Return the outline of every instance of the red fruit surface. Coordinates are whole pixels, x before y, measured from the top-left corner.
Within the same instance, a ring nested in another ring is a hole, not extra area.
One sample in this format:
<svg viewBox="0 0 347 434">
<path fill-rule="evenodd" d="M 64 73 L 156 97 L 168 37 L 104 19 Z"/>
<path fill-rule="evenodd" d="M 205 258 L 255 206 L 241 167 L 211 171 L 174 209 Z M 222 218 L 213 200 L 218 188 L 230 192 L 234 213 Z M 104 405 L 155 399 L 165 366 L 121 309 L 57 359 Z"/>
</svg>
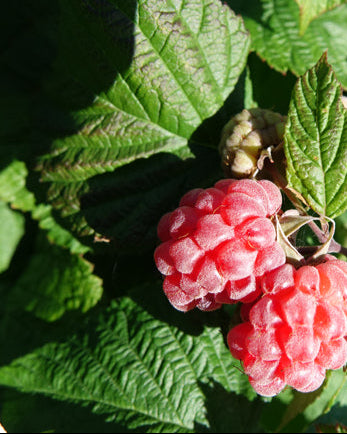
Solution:
<svg viewBox="0 0 347 434">
<path fill-rule="evenodd" d="M 285 253 L 276 241 L 276 232 L 271 218 L 281 207 L 281 191 L 269 181 L 223 179 L 215 183 L 213 187 L 205 189 L 197 188 L 186 193 L 179 202 L 179 207 L 163 216 L 158 223 L 157 232 L 161 241 L 154 253 L 154 259 L 158 269 L 164 277 L 164 291 L 172 305 L 179 310 L 186 311 L 195 307 L 204 310 L 218 309 L 223 303 L 252 302 L 259 297 L 261 291 L 259 282 L 263 275 L 285 263 Z"/>
<path fill-rule="evenodd" d="M 287 384 L 300 392 L 310 392 L 315 390 L 324 382 L 326 369 L 340 369 L 347 361 L 347 319 L 346 312 L 347 266 L 343 261 L 329 257 L 326 261 L 319 264 L 302 266 L 297 270 L 291 264 L 285 264 L 263 276 L 259 282 L 263 296 L 245 308 L 243 314 L 244 322 L 231 329 L 228 334 L 228 344 L 232 355 L 242 361 L 244 370 L 256 392 L 267 397 L 277 395 Z"/>
</svg>

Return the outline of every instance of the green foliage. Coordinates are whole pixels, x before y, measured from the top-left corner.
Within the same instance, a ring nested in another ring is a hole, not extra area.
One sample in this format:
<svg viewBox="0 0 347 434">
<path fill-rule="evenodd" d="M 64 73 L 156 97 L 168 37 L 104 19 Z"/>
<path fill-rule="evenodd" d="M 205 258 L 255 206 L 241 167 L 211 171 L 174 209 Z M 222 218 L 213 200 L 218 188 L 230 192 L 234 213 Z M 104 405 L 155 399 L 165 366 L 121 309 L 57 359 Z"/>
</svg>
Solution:
<svg viewBox="0 0 347 434">
<path fill-rule="evenodd" d="M 346 2 L 343 0 L 296 0 L 299 6 L 300 10 L 300 34 L 304 34 L 310 22 L 325 12 L 330 10 Z"/>
<path fill-rule="evenodd" d="M 333 72 L 324 55 L 314 68 L 305 73 L 298 81 L 294 89 L 288 116 L 284 140 L 287 163 L 287 177 L 289 185 L 302 195 L 315 212 L 333 218 L 343 213 L 347 207 L 347 198 L 346 194 L 347 182 L 347 168 L 345 163 L 347 158 L 347 112 L 342 103 L 340 86 Z"/>
<path fill-rule="evenodd" d="M 93 96 L 92 103 L 70 113 L 75 132 L 53 142 L 49 152 L 41 157 L 42 180 L 51 182 L 49 200 L 66 215 L 70 215 L 80 234 L 90 234 L 96 226 L 110 235 L 123 237 L 132 225 L 113 226 L 114 217 L 128 214 L 129 210 L 137 207 L 134 201 L 139 202 L 141 193 L 137 190 L 123 193 L 125 197 L 120 200 L 124 184 L 136 187 L 147 182 L 148 170 L 136 167 L 130 171 L 113 171 L 142 158 L 165 152 L 183 161 L 194 155 L 188 141 L 199 124 L 218 110 L 233 89 L 245 65 L 249 46 L 249 37 L 240 18 L 218 1 L 201 2 L 191 1 L 181 3 L 146 1 L 138 2 L 136 15 L 134 1 L 128 3 L 117 1 L 112 5 L 86 6 L 63 2 L 63 26 L 64 37 L 59 58 L 63 63 L 72 58 L 68 74 L 78 81 L 80 86 L 92 93 L 99 83 L 94 79 L 105 70 L 109 80 Z M 158 207 L 166 194 L 155 184 L 146 188 L 146 202 L 149 207 Z M 167 172 L 161 167 L 171 163 L 156 158 L 150 171 L 161 177 Z M 183 167 L 183 174 L 173 173 L 176 183 L 183 182 L 189 167 Z M 141 207 L 131 219 L 147 218 L 148 212 Z M 162 189 L 170 180 L 158 178 Z M 107 22 L 101 19 L 105 13 L 113 17 Z M 148 227 L 140 229 L 146 233 Z M 86 61 L 91 68 L 85 68 Z M 129 176 L 137 178 L 129 181 Z M 135 195 L 133 202 L 130 195 Z"/>
<path fill-rule="evenodd" d="M 347 42 L 345 37 L 347 29 L 347 2 L 342 2 L 341 6 L 327 11 L 312 21 L 303 34 L 301 33 L 307 24 L 307 13 L 302 19 L 298 3 L 294 0 L 252 0 L 246 3 L 242 1 L 239 9 L 244 16 L 246 28 L 250 31 L 252 39 L 252 49 L 271 66 L 282 73 L 289 71 L 299 76 L 303 74 L 317 62 L 324 51 L 328 51 L 330 60 L 337 76 L 344 88 L 347 88 L 347 66 L 345 54 L 347 47 Z M 321 3 L 305 1 L 308 10 L 316 14 L 315 9 L 311 7 L 311 3 Z M 234 2 L 230 1 L 231 7 Z"/>
<path fill-rule="evenodd" d="M 4 202 L 0 201 L 0 220 L 2 223 L 0 227 L 0 273 L 7 269 L 11 261 L 13 255 L 16 249 L 17 245 L 21 238 L 25 230 L 24 227 L 25 221 L 24 217 L 20 214 L 16 212 L 11 210 Z"/>
<path fill-rule="evenodd" d="M 203 390 L 212 382 L 217 382 L 222 391 L 254 397 L 245 376 L 235 367 L 218 329 L 206 326 L 197 336 L 192 336 L 167 323 L 176 314 L 167 308 L 167 321 L 159 321 L 129 298 L 124 298 L 119 302 L 115 302 L 103 312 L 92 312 L 85 325 L 83 335 L 71 336 L 62 343 L 49 343 L 22 357 L 16 359 L 10 364 L 0 369 L 0 384 L 15 387 L 26 392 L 39 392 L 61 400 L 68 400 L 90 406 L 94 412 L 105 415 L 108 421 L 125 423 L 129 428 L 140 428 L 155 432 L 190 432 L 197 425 L 208 427 L 209 423 Z M 246 400 L 240 410 L 244 414 L 254 405 Z M 193 331 L 196 326 L 194 322 L 184 321 Z M 142 293 L 149 290 L 144 286 L 137 290 Z M 242 431 L 247 427 L 239 426 Z"/>
<path fill-rule="evenodd" d="M 39 0 L 30 3 L 14 0 L 5 4 L 0 19 L 1 38 L 0 73 L 0 232 L 0 421 L 9 432 L 304 432 L 310 430 L 343 429 L 346 423 L 347 391 L 345 371 L 332 372 L 318 392 L 300 394 L 288 389 L 272 399 L 257 397 L 239 363 L 231 357 L 225 338 L 230 325 L 238 321 L 237 305 L 206 313 L 193 311 L 185 314 L 174 310 L 164 297 L 152 253 L 157 243 L 156 225 L 163 214 L 177 206 L 180 197 L 191 187 L 208 187 L 223 176 L 218 151 L 221 129 L 233 114 L 250 107 L 269 108 L 288 116 L 284 144 L 287 163 L 286 179 L 313 211 L 336 219 L 336 240 L 346 247 L 346 109 L 342 107 L 341 88 L 347 89 L 347 5 L 345 1 L 254 0 L 250 1 L 190 0 Z"/>
</svg>

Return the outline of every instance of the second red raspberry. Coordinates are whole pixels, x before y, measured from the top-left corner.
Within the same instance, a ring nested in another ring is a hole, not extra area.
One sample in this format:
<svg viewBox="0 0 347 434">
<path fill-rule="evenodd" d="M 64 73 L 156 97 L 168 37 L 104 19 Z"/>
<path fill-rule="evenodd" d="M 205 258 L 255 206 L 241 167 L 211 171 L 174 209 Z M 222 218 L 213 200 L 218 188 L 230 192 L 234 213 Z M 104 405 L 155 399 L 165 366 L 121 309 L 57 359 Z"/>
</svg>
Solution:
<svg viewBox="0 0 347 434">
<path fill-rule="evenodd" d="M 163 288 L 166 295 L 173 306 L 182 311 L 187 311 L 195 307 L 205 310 L 213 310 L 219 308 L 222 303 L 249 302 L 256 299 L 260 293 L 259 280 L 263 274 L 282 265 L 286 260 L 284 252 L 276 240 L 276 231 L 271 219 L 281 208 L 282 200 L 281 193 L 275 184 L 267 180 L 257 181 L 248 179 L 242 180 L 225 179 L 218 182 L 211 188 L 191 190 L 182 197 L 178 208 L 162 217 L 157 228 L 158 236 L 162 242 L 155 251 L 154 257 L 158 269 L 164 277 Z"/>
</svg>

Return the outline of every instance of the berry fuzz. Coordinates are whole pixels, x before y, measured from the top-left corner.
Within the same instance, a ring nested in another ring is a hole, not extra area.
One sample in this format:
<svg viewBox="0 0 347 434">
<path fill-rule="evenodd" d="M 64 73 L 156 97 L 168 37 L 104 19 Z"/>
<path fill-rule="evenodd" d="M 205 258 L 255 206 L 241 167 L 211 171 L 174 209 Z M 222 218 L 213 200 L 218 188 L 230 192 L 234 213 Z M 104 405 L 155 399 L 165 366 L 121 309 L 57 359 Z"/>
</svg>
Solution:
<svg viewBox="0 0 347 434">
<path fill-rule="evenodd" d="M 252 386 L 259 395 L 272 396 L 278 394 L 287 384 L 301 392 L 310 392 L 315 390 L 323 383 L 327 369 L 340 369 L 347 361 L 347 263 L 327 255 L 324 262 L 317 265 L 305 265 L 296 270 L 292 265 L 286 264 L 264 275 L 261 280 L 262 297 L 242 310 L 241 315 L 245 321 L 228 332 L 228 344 L 232 355 L 241 361 Z"/>
<path fill-rule="evenodd" d="M 171 304 L 180 311 L 187 311 L 196 307 L 202 310 L 214 310 L 220 307 L 222 303 L 251 302 L 260 295 L 260 278 L 266 273 L 284 264 L 286 259 L 284 251 L 276 241 L 276 232 L 271 219 L 280 209 L 282 201 L 281 193 L 277 186 L 268 180 L 257 181 L 248 179 L 239 180 L 225 179 L 217 182 L 212 188 L 191 190 L 183 196 L 177 209 L 164 215 L 159 222 L 157 229 L 158 236 L 162 243 L 155 249 L 154 258 L 157 267 L 164 277 L 163 289 Z"/>
</svg>

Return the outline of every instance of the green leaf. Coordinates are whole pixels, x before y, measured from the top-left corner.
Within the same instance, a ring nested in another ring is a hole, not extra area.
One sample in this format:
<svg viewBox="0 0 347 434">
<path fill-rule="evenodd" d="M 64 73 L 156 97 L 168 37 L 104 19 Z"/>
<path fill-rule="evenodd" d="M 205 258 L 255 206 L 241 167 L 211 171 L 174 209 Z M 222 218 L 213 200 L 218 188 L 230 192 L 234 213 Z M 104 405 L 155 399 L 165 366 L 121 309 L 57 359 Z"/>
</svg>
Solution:
<svg viewBox="0 0 347 434">
<path fill-rule="evenodd" d="M 300 12 L 299 7 L 295 0 L 252 0 L 248 2 L 242 2 L 239 8 L 233 6 L 234 10 L 241 13 L 252 38 L 252 47 L 262 59 L 279 72 L 285 73 L 289 71 L 298 76 L 302 75 L 318 61 L 324 51 L 328 51 L 330 61 L 343 87 L 347 89 L 347 62 L 345 54 L 347 50 L 347 40 L 345 36 L 347 31 L 347 7 L 346 3 L 322 14 L 311 23 L 304 34 L 300 35 Z"/>
<path fill-rule="evenodd" d="M 49 321 L 54 321 L 61 317 L 66 311 L 78 309 L 85 312 L 95 305 L 100 299 L 102 294 L 102 282 L 100 278 L 92 274 L 93 270 L 93 265 L 79 256 L 59 247 L 50 244 L 42 236 L 27 266 L 22 272 L 12 289 L 9 300 L 10 304 L 14 306 L 19 305 L 29 312 L 33 312 L 37 317 Z"/>
<path fill-rule="evenodd" d="M 344 213 L 335 219 L 336 227 L 335 237 L 336 241 L 340 243 L 343 247 L 347 247 L 347 212 L 345 211 Z"/>
<path fill-rule="evenodd" d="M 237 394 L 250 389 L 246 376 L 233 366 L 234 362 L 217 328 L 204 326 L 198 334 L 191 335 L 170 324 L 154 317 L 128 297 L 113 303 L 110 308 L 98 315 L 95 311 L 86 321 L 84 334 L 67 337 L 66 343 L 49 343 L 14 361 L 9 365 L 0 368 L 0 384 L 16 388 L 26 392 L 44 394 L 59 400 L 67 400 L 92 407 L 93 411 L 104 415 L 108 420 L 124 424 L 131 429 L 139 429 L 143 432 L 192 432 L 196 424 L 206 430 L 209 425 L 202 384 L 211 385 L 211 381 L 217 383 L 224 391 L 229 391 L 236 403 L 240 398 Z M 190 331 L 197 330 L 191 316 L 178 313 L 168 305 L 166 320 L 179 319 L 182 327 L 190 325 Z M 144 285 L 139 289 L 139 296 L 143 298 L 151 287 Z M 250 403 L 243 398 L 246 413 Z M 216 393 L 212 400 L 218 400 L 221 396 Z"/>
<path fill-rule="evenodd" d="M 281 422 L 281 423 L 277 429 L 281 431 L 285 426 L 286 432 L 300 432 L 296 429 L 302 429 L 302 420 L 305 419 L 305 431 L 312 422 L 322 415 L 329 412 L 332 407 L 338 399 L 339 395 L 345 395 L 347 391 L 347 377 L 345 372 L 342 369 L 334 371 L 328 371 L 326 380 L 320 388 L 313 392 L 305 394 L 294 392 L 294 398 L 288 406 Z"/>
<path fill-rule="evenodd" d="M 93 213 L 93 196 L 112 196 L 112 188 L 117 189 L 117 180 L 106 184 L 102 175 L 159 153 L 178 157 L 177 162 L 193 157 L 196 153 L 189 139 L 202 122 L 217 112 L 233 89 L 246 63 L 250 41 L 242 20 L 218 0 L 175 2 L 168 0 L 159 3 L 154 1 L 125 2 L 115 0 L 92 5 L 87 2 L 78 4 L 62 0 L 62 41 L 58 64 L 67 83 L 64 100 L 71 119 L 73 131 L 54 141 L 50 152 L 42 156 L 39 166 L 43 181 L 50 182 L 49 199 L 66 216 L 72 216 L 80 211 Z M 154 181 L 158 171 L 157 166 L 142 178 L 138 174 L 137 195 L 147 195 L 148 209 L 157 207 L 156 188 L 160 186 Z M 80 234 L 90 234 L 97 230 L 87 215 L 81 223 L 79 215 L 73 224 Z M 182 185 L 190 174 L 182 171 L 174 182 Z M 92 200 L 81 203 L 83 196 L 86 192 Z M 82 101 L 82 92 L 91 97 L 89 101 Z M 164 176 L 167 163 L 163 163 L 160 176 Z M 152 184 L 145 190 L 141 187 L 151 180 Z M 118 206 L 111 202 L 109 210 Z M 216 143 L 214 153 L 218 156 Z M 205 145 L 200 141 L 197 146 Z"/>
<path fill-rule="evenodd" d="M 32 211 L 32 215 L 33 219 L 38 221 L 40 228 L 46 231 L 47 238 L 50 242 L 67 249 L 74 254 L 84 254 L 90 251 L 92 249 L 87 246 L 83 244 L 72 235 L 69 231 L 64 228 L 57 222 L 53 216 L 53 210 L 51 205 L 41 203 L 41 204 L 36 205 Z"/>
<path fill-rule="evenodd" d="M 25 231 L 25 220 L 23 215 L 10 209 L 4 202 L 0 200 L 0 273 L 6 270 L 9 266 L 14 253 L 19 242 Z"/>
<path fill-rule="evenodd" d="M 293 91 L 284 138 L 284 145 L 287 164 L 287 178 L 289 186 L 301 194 L 313 210 L 319 214 L 334 218 L 343 213 L 347 207 L 347 168 L 345 164 L 347 157 L 347 111 L 343 106 L 341 99 L 341 88 L 331 67 L 328 63 L 324 54 L 317 64 L 298 79 Z"/>
<path fill-rule="evenodd" d="M 73 253 L 84 254 L 91 249 L 78 241 L 69 231 L 65 229 L 54 219 L 51 206 L 43 203 L 37 204 L 34 194 L 29 190 L 27 185 L 29 172 L 26 165 L 23 161 L 14 160 L 0 172 L 0 199 L 9 204 L 15 209 L 30 212 L 33 219 L 38 221 L 40 228 L 45 230 L 50 241 L 62 247 L 67 248 Z"/>
<path fill-rule="evenodd" d="M 16 160 L 14 160 L 0 172 L 0 199 L 7 203 L 10 203 L 13 207 L 22 211 L 31 211 L 35 205 L 35 196 L 27 189 L 26 184 L 28 174 L 28 170 L 24 162 Z"/>
<path fill-rule="evenodd" d="M 347 2 L 344 0 L 294 0 L 298 3 L 300 10 L 300 34 L 304 34 L 310 22 L 325 12 L 343 4 Z"/>
</svg>

